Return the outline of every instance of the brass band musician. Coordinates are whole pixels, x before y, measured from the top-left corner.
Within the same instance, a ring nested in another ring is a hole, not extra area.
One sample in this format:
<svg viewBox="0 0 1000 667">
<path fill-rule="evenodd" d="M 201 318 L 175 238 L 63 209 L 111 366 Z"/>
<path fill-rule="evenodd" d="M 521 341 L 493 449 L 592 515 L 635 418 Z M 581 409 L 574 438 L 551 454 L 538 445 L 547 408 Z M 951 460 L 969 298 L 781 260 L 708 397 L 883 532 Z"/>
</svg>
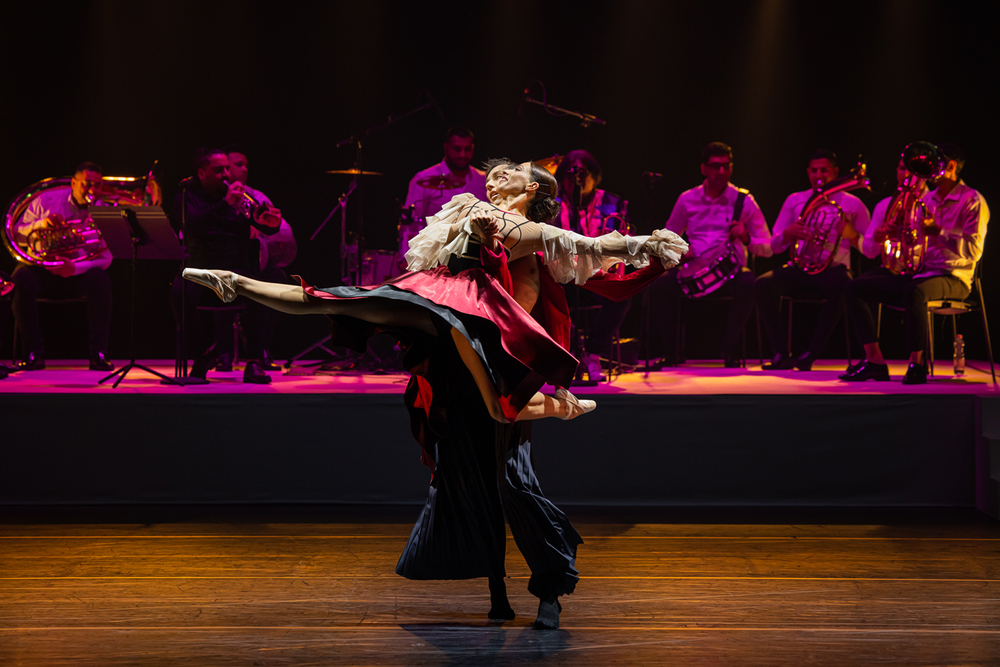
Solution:
<svg viewBox="0 0 1000 667">
<path fill-rule="evenodd" d="M 423 220 L 435 214 L 457 194 L 468 193 L 482 200 L 486 199 L 486 180 L 484 172 L 471 166 L 475 148 L 474 133 L 464 126 L 453 126 L 447 130 L 443 147 L 444 155 L 442 162 L 419 172 L 411 179 L 404 207 L 408 208 L 413 207 L 413 220 Z"/>
<path fill-rule="evenodd" d="M 772 361 L 763 365 L 763 370 L 787 370 L 793 368 L 808 371 L 825 347 L 834 328 L 843 311 L 843 288 L 851 280 L 850 251 L 853 246 L 861 250 L 861 240 L 870 223 L 869 212 L 861 200 L 847 192 L 839 191 L 828 195 L 832 202 L 822 205 L 824 215 L 842 216 L 840 239 L 833 251 L 832 262 L 814 275 L 790 263 L 756 278 L 755 289 L 758 309 L 774 354 Z M 817 325 L 806 350 L 796 356 L 788 353 L 789 345 L 787 327 L 781 322 L 780 301 L 782 296 L 823 300 Z M 815 232 L 800 221 L 800 214 L 816 190 L 811 189 L 793 193 L 785 200 L 772 231 L 771 249 L 777 254 L 789 249 L 796 241 L 808 239 Z M 816 188 L 834 181 L 839 175 L 836 153 L 820 148 L 811 155 L 806 172 L 811 185 Z"/>
<path fill-rule="evenodd" d="M 627 207 L 628 202 L 619 196 L 597 187 L 601 182 L 603 175 L 601 165 L 592 154 L 584 150 L 575 150 L 568 153 L 560 163 L 554 175 L 559 185 L 560 212 L 557 223 L 563 228 L 590 237 L 597 237 L 616 230 L 627 236 L 629 221 Z M 590 380 L 602 380 L 601 357 L 610 358 L 614 333 L 620 327 L 629 311 L 631 300 L 615 301 L 568 283 L 564 288 L 569 306 L 600 306 L 589 327 L 585 352 L 581 360 L 582 368 Z"/>
<path fill-rule="evenodd" d="M 109 371 L 115 368 L 107 358 L 112 308 L 112 292 L 110 279 L 106 273 L 113 256 L 101 240 L 96 256 L 75 261 L 66 261 L 51 268 L 38 265 L 21 264 L 11 275 L 14 286 L 12 307 L 16 322 L 24 342 L 26 355 L 15 367 L 19 370 L 40 370 L 45 368 L 45 348 L 37 302 L 38 298 L 86 296 L 89 332 L 89 366 L 91 370 Z M 94 162 L 83 162 L 75 169 L 69 192 L 61 188 L 46 191 L 33 200 L 14 228 L 19 242 L 27 240 L 34 230 L 59 229 L 88 218 L 90 205 L 101 205 L 97 198 L 103 185 L 102 168 Z"/>
<path fill-rule="evenodd" d="M 741 268 L 713 294 L 732 297 L 722 343 L 721 356 L 726 367 L 737 367 L 741 365 L 740 341 L 742 332 L 754 308 L 754 276 L 747 267 L 749 253 L 762 257 L 771 256 L 771 235 L 762 212 L 752 195 L 730 183 L 733 171 L 733 156 L 731 147 L 721 142 L 712 142 L 703 149 L 700 170 L 705 180 L 698 186 L 681 193 L 665 226 L 669 230 L 687 237 L 691 247 L 683 261 L 707 257 L 732 242 Z M 665 345 L 663 365 L 668 366 L 681 362 L 676 356 L 678 316 L 682 292 L 676 268 L 655 282 L 651 288 L 651 320 L 653 339 Z"/>
<path fill-rule="evenodd" d="M 865 359 L 840 377 L 844 381 L 889 380 L 888 366 L 881 351 L 869 303 L 888 303 L 903 307 L 909 365 L 902 382 L 906 384 L 926 384 L 928 371 L 924 361 L 924 347 L 927 337 L 927 302 L 933 300 L 967 298 L 970 294 L 975 268 L 982 255 L 990 210 L 981 194 L 964 183 L 960 177 L 965 161 L 962 151 L 955 144 L 947 143 L 937 146 L 943 156 L 943 174 L 928 184 L 933 188 L 919 199 L 930 215 L 926 229 L 927 243 L 922 265 L 916 274 L 896 274 L 883 267 L 874 268 L 849 284 L 844 291 L 847 308 L 856 333 L 865 350 Z M 877 246 L 885 241 L 887 229 L 882 225 L 870 235 Z"/>
</svg>

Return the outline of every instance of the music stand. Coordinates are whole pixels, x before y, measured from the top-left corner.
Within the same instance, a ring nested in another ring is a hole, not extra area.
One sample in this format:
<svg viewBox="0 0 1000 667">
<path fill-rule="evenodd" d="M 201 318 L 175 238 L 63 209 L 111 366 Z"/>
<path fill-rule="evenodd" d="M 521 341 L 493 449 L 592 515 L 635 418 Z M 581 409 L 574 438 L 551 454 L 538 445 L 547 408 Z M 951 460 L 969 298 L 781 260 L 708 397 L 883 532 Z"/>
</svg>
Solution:
<svg viewBox="0 0 1000 667">
<path fill-rule="evenodd" d="M 117 387 L 130 370 L 137 367 L 172 384 L 182 385 L 182 383 L 136 362 L 135 345 L 136 285 L 136 269 L 138 260 L 178 260 L 183 258 L 184 252 L 162 208 L 156 206 L 136 207 L 94 207 L 91 211 L 91 218 L 101 234 L 114 259 L 131 259 L 131 332 L 130 336 L 131 358 L 129 363 L 100 380 L 98 384 L 102 384 L 114 377 L 119 375 L 112 387 Z"/>
</svg>

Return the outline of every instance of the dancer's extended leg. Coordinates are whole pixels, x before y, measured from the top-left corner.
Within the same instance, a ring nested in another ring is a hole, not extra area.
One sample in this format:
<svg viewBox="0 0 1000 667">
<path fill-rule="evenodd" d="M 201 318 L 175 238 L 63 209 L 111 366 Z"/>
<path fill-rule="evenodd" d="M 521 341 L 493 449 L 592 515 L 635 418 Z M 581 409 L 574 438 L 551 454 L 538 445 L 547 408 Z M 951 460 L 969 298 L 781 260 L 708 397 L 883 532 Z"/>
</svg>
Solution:
<svg viewBox="0 0 1000 667">
<path fill-rule="evenodd" d="M 312 314 L 339 314 L 346 315 L 378 325 L 403 327 L 420 330 L 431 335 L 437 335 L 437 331 L 428 312 L 416 305 L 382 298 L 370 298 L 354 300 L 326 299 L 310 296 L 299 286 L 260 281 L 227 271 L 186 269 L 183 277 L 209 287 L 226 301 L 228 292 L 247 297 L 280 312 L 299 315 Z"/>
</svg>

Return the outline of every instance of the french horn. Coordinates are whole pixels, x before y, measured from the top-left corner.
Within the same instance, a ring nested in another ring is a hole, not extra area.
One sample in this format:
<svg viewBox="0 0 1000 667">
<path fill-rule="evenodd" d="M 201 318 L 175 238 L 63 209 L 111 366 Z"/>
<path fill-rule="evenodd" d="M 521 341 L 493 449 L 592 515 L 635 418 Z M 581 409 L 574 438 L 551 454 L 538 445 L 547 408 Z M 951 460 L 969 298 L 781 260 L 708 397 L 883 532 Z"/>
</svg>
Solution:
<svg viewBox="0 0 1000 667">
<path fill-rule="evenodd" d="M 27 187 L 13 199 L 7 210 L 4 228 L 3 240 L 8 250 L 15 259 L 22 263 L 47 267 L 59 266 L 65 262 L 77 262 L 94 258 L 105 249 L 99 232 L 89 216 L 55 227 L 35 230 L 26 236 L 19 234 L 16 230 L 17 224 L 32 203 L 44 193 L 60 190 L 70 191 L 71 177 L 57 177 L 41 180 Z M 162 202 L 162 190 L 155 176 L 157 161 L 145 177 L 103 176 L 100 190 L 96 192 L 90 204 L 100 203 L 109 206 L 131 205 L 135 206 L 148 205 L 159 206 Z"/>
</svg>

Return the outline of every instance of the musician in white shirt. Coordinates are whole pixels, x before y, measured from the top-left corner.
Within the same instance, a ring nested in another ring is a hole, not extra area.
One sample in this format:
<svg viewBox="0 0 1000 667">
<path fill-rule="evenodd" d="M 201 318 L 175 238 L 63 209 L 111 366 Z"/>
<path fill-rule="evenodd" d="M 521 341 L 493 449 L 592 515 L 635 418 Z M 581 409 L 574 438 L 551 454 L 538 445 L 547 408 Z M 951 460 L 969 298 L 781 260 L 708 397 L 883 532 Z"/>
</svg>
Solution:
<svg viewBox="0 0 1000 667">
<path fill-rule="evenodd" d="M 865 360 L 839 377 L 844 381 L 889 380 L 888 366 L 881 351 L 869 303 L 889 303 L 903 307 L 909 365 L 902 384 L 926 384 L 928 372 L 923 356 L 927 335 L 927 301 L 966 298 L 970 295 L 976 264 L 981 259 L 990 211 L 981 194 L 968 186 L 959 177 L 965 162 L 962 151 L 951 143 L 938 146 L 947 161 L 944 174 L 932 184 L 933 188 L 921 198 L 933 218 L 933 224 L 927 229 L 928 243 L 920 271 L 915 275 L 896 275 L 880 266 L 850 283 L 845 290 L 845 299 L 852 323 L 865 351 Z M 874 242 L 880 245 L 885 239 L 885 230 L 879 229 L 873 233 Z"/>
<path fill-rule="evenodd" d="M 413 207 L 412 215 L 415 222 L 422 228 L 422 221 L 428 217 L 437 213 L 457 194 L 469 193 L 486 202 L 486 182 L 485 173 L 471 166 L 475 147 L 474 134 L 467 127 L 455 126 L 446 131 L 444 147 L 444 159 L 440 163 L 419 172 L 411 179 L 404 207 L 408 208 Z"/>
<path fill-rule="evenodd" d="M 89 332 L 89 366 L 91 370 L 109 371 L 115 368 L 106 356 L 111 323 L 112 305 L 112 287 L 107 271 L 113 258 L 102 240 L 94 257 L 73 262 L 67 261 L 52 267 L 22 264 L 12 273 L 14 286 L 12 307 L 16 323 L 25 343 L 26 355 L 17 365 L 17 370 L 41 370 L 45 368 L 44 340 L 37 303 L 38 298 L 86 296 Z M 33 200 L 15 227 L 18 240 L 26 242 L 31 231 L 62 227 L 66 224 L 86 219 L 89 215 L 89 206 L 101 204 L 94 199 L 102 189 L 103 179 L 100 166 L 92 162 L 83 162 L 75 171 L 69 191 L 61 188 L 46 191 Z"/>
<path fill-rule="evenodd" d="M 817 274 L 810 274 L 790 262 L 757 278 L 755 288 L 758 309 L 774 354 L 772 361 L 763 365 L 763 370 L 787 370 L 793 368 L 808 371 L 825 348 L 833 329 L 843 312 L 843 289 L 851 279 L 850 251 L 853 246 L 861 250 L 861 240 L 870 223 L 869 211 L 859 198 L 847 192 L 836 192 L 828 197 L 837 205 L 826 204 L 823 208 L 831 215 L 837 215 L 836 206 L 843 212 L 844 220 L 840 241 L 829 266 Z M 788 353 L 789 347 L 788 332 L 780 313 L 781 296 L 810 299 L 823 299 L 817 324 L 806 350 L 796 356 Z M 784 203 L 772 231 L 771 249 L 776 254 L 788 250 L 796 241 L 809 238 L 811 232 L 799 219 L 802 211 L 816 190 L 810 189 L 790 194 Z M 839 175 L 836 153 L 821 148 L 812 154 L 807 169 L 808 180 L 815 188 L 835 180 Z"/>
<path fill-rule="evenodd" d="M 763 215 L 753 196 L 730 183 L 733 170 L 732 149 L 724 143 L 712 142 L 703 149 L 701 171 L 706 180 L 700 185 L 680 194 L 665 227 L 669 230 L 686 237 L 691 247 L 683 261 L 708 256 L 719 251 L 732 240 L 743 269 L 712 294 L 732 297 L 722 343 L 722 359 L 726 367 L 741 366 L 741 334 L 754 308 L 754 276 L 747 267 L 749 253 L 766 258 L 771 255 L 771 235 Z M 678 313 L 682 291 L 677 279 L 677 271 L 673 270 L 650 286 L 651 339 L 666 346 L 663 365 L 673 365 L 681 360 L 675 358 Z M 741 191 L 744 195 L 738 219 L 733 219 Z"/>
</svg>

